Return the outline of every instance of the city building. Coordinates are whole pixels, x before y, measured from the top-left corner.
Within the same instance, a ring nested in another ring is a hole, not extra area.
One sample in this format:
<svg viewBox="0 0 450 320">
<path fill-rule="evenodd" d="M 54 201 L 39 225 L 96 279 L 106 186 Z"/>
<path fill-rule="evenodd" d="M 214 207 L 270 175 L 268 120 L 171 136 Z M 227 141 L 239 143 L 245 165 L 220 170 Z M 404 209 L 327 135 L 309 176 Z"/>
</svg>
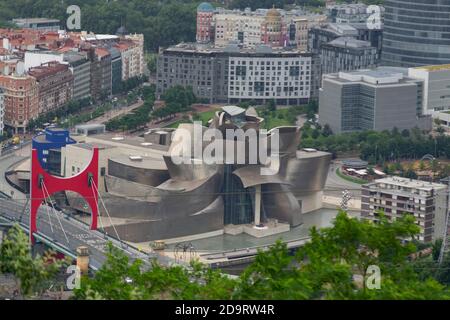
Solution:
<svg viewBox="0 0 450 320">
<path fill-rule="evenodd" d="M 91 62 L 88 58 L 86 52 L 78 52 L 70 51 L 65 53 L 63 58 L 64 62 L 68 63 L 69 69 L 73 75 L 73 100 L 78 100 L 88 98 L 91 96 Z"/>
<path fill-rule="evenodd" d="M 258 9 L 252 12 L 248 7 L 244 10 L 229 10 L 222 8 L 214 8 L 210 3 L 202 3 L 198 6 L 197 13 L 197 43 L 213 43 L 217 46 L 225 46 L 233 43 L 237 43 L 247 46 L 254 46 L 264 44 L 274 47 L 295 47 L 302 51 L 306 51 L 307 34 L 308 30 L 314 26 L 320 25 L 325 23 L 327 18 L 326 15 L 321 15 L 297 8 L 289 11 L 274 8 L 268 9 Z"/>
<path fill-rule="evenodd" d="M 429 0 L 388 0 L 384 2 L 385 9 L 382 60 L 383 65 L 406 67 L 413 67 L 427 65 L 450 64 L 450 54 L 449 50 L 450 44 L 450 24 L 449 20 L 450 10 L 450 0 L 431 1 Z"/>
<path fill-rule="evenodd" d="M 285 42 L 287 41 L 287 34 L 286 25 L 283 21 L 281 14 L 276 8 L 271 8 L 267 13 L 264 21 L 262 25 L 262 41 L 263 43 L 273 47 L 281 47 L 285 46 Z"/>
<path fill-rule="evenodd" d="M 122 60 L 124 57 L 116 47 L 110 47 L 112 48 L 108 48 L 108 50 L 111 56 L 111 81 L 112 81 L 111 85 L 112 95 L 120 93 L 122 89 L 123 65 L 123 60 Z"/>
<path fill-rule="evenodd" d="M 341 37 L 345 37 L 347 38 L 351 37 L 357 40 L 366 41 L 370 42 L 370 46 L 377 48 L 378 54 L 381 54 L 383 30 L 375 28 L 374 29 L 368 28 L 366 24 L 360 23 L 345 24 L 330 23 L 324 24 L 313 27 L 309 30 L 308 37 L 308 50 L 319 55 L 321 48 L 321 46 Z"/>
<path fill-rule="evenodd" d="M 450 110 L 450 63 L 445 65 L 434 65 L 417 67 L 408 69 L 409 76 L 415 78 L 423 80 L 424 84 L 423 89 L 424 96 L 423 101 L 423 113 L 428 114 L 434 114 L 440 111 Z"/>
<path fill-rule="evenodd" d="M 78 135 L 87 136 L 95 134 L 101 134 L 105 133 L 107 127 L 103 124 L 83 124 L 81 125 L 76 125 L 75 127 L 75 131 Z"/>
<path fill-rule="evenodd" d="M 72 98 L 74 77 L 68 65 L 55 62 L 49 62 L 38 67 L 34 67 L 29 70 L 28 73 L 31 77 L 35 78 L 37 83 L 39 100 L 38 105 L 39 113 L 46 113 L 60 108 L 69 102 Z"/>
<path fill-rule="evenodd" d="M 228 13 L 224 13 L 215 15 L 215 38 L 214 43 L 218 46 L 225 46 L 231 42 L 240 43 L 246 46 L 252 46 L 261 44 L 262 32 L 262 25 L 264 21 L 264 16 L 255 16 L 243 15 L 239 13 L 230 14 Z"/>
<path fill-rule="evenodd" d="M 362 186 L 361 209 L 361 218 L 377 221 L 379 216 L 379 211 L 383 211 L 385 216 L 389 221 L 393 221 L 406 215 L 410 215 L 414 217 L 420 229 L 418 240 L 428 242 L 443 238 L 444 232 L 447 208 L 447 185 L 393 176 L 376 180 L 371 183 Z"/>
<path fill-rule="evenodd" d="M 360 69 L 371 69 L 376 67 L 378 63 L 378 54 L 377 49 L 371 46 L 369 42 L 365 41 L 357 40 L 351 37 L 341 37 L 322 45 L 320 51 L 321 72 L 324 74 L 334 73 L 342 71 L 350 71 Z"/>
<path fill-rule="evenodd" d="M 197 28 L 196 39 L 198 43 L 209 43 L 213 39 L 214 35 L 214 30 L 212 25 L 214 14 L 214 8 L 210 3 L 204 2 L 198 5 L 197 12 Z"/>
<path fill-rule="evenodd" d="M 37 30 L 42 31 L 53 31 L 57 32 L 60 28 L 60 21 L 56 19 L 36 18 L 26 18 L 24 19 L 13 19 L 12 22 L 20 28 L 24 28 Z"/>
<path fill-rule="evenodd" d="M 91 62 L 91 97 L 95 100 L 100 100 L 103 98 L 111 96 L 112 92 L 112 60 L 110 52 L 104 48 L 95 48 L 88 50 L 88 56 Z"/>
<path fill-rule="evenodd" d="M 32 68 L 37 67 L 50 62 L 57 62 L 62 63 L 64 60 L 64 55 L 61 53 L 53 51 L 33 50 L 35 51 L 26 51 L 24 54 L 24 67 L 27 72 Z"/>
<path fill-rule="evenodd" d="M 46 128 L 45 131 L 37 135 L 32 138 L 32 149 L 37 149 L 38 158 L 42 167 L 48 171 L 53 174 L 59 175 L 61 170 L 61 153 L 60 149 L 68 144 L 76 143 L 76 141 L 70 137 L 68 130 L 57 128 Z"/>
<path fill-rule="evenodd" d="M 144 72 L 144 60 L 143 47 L 136 42 L 130 41 L 123 41 L 116 44 L 115 47 L 120 52 L 121 60 L 121 79 L 124 81 L 128 80 L 128 79 L 141 76 Z"/>
<path fill-rule="evenodd" d="M 3 88 L 4 94 L 4 123 L 6 127 L 15 133 L 24 133 L 30 120 L 35 118 L 40 114 L 38 109 L 39 103 L 38 86 L 35 78 L 28 75 L 0 75 L 0 87 Z"/>
<path fill-rule="evenodd" d="M 424 130 L 431 130 L 431 117 L 422 114 L 423 84 L 422 80 L 406 77 L 407 70 L 402 68 L 377 67 L 377 68 L 324 75 L 319 95 L 319 123 L 323 125 L 328 124 L 334 133 L 349 132 L 363 130 L 372 130 L 381 131 L 396 128 L 400 130 L 418 127 Z"/>
<path fill-rule="evenodd" d="M 311 82 L 314 76 L 315 66 L 313 56 L 295 49 L 272 48 L 268 46 L 259 46 L 252 48 L 241 48 L 236 45 L 229 45 L 224 48 L 193 44 L 182 44 L 163 50 L 158 59 L 157 72 L 157 95 L 162 95 L 167 89 L 176 85 L 191 86 L 195 95 L 210 102 L 226 102 L 233 103 L 252 100 L 261 103 L 265 103 L 270 100 L 275 100 L 277 104 L 298 104 L 307 102 L 314 94 Z"/>
<path fill-rule="evenodd" d="M 5 104 L 5 94 L 4 90 L 0 87 L 0 135 L 3 135 L 4 129 L 4 122 Z"/>
<path fill-rule="evenodd" d="M 329 17 L 332 23 L 366 23 L 370 15 L 367 11 L 368 6 L 363 3 L 343 3 L 341 4 L 335 4 L 327 7 Z"/>
</svg>

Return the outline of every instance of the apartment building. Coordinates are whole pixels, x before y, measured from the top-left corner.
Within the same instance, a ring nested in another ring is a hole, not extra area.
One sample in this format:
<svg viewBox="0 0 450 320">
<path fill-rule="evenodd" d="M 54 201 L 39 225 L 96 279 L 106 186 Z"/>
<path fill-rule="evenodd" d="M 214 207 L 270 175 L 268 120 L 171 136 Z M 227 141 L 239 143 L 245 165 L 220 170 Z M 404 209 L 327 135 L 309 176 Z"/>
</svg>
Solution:
<svg viewBox="0 0 450 320">
<path fill-rule="evenodd" d="M 94 100 L 98 100 L 104 97 L 109 97 L 112 93 L 112 65 L 111 63 L 112 59 L 111 55 L 107 49 L 103 48 L 93 48 L 88 51 L 88 56 L 91 62 L 91 96 Z"/>
<path fill-rule="evenodd" d="M 250 16 L 238 14 L 217 14 L 215 17 L 215 44 L 218 46 L 224 46 L 231 42 L 238 42 L 243 44 L 246 46 L 253 46 L 261 43 L 262 31 L 262 25 L 264 21 L 264 16 Z"/>
<path fill-rule="evenodd" d="M 38 87 L 36 79 L 28 75 L 0 75 L 0 86 L 4 92 L 4 122 L 5 126 L 15 133 L 22 133 L 26 132 L 26 128 L 30 120 L 35 118 L 39 115 L 38 104 L 39 99 L 38 92 Z"/>
<path fill-rule="evenodd" d="M 50 62 L 37 67 L 31 68 L 28 73 L 32 77 L 36 79 L 39 99 L 38 106 L 39 113 L 46 113 L 60 108 L 66 104 L 72 99 L 73 91 L 73 82 L 74 78 L 70 70 L 68 65 L 57 63 L 59 62 Z"/>
<path fill-rule="evenodd" d="M 197 43 L 213 43 L 217 46 L 225 46 L 233 43 L 237 43 L 247 46 L 255 46 L 263 44 L 269 45 L 273 47 L 295 47 L 300 50 L 306 51 L 307 31 L 312 27 L 326 23 L 327 16 L 312 13 L 303 9 L 285 10 L 273 8 L 269 9 L 259 9 L 252 11 L 248 8 L 244 10 L 229 10 L 221 8 L 214 8 L 210 3 L 202 3 L 198 6 L 197 13 Z"/>
<path fill-rule="evenodd" d="M 377 221 L 379 216 L 379 211 L 383 211 L 388 220 L 393 221 L 406 215 L 411 215 L 416 219 L 416 223 L 420 228 L 420 232 L 417 240 L 429 242 L 443 237 L 445 225 L 445 218 L 447 210 L 447 186 L 443 184 L 434 183 L 393 176 L 376 180 L 371 183 L 362 186 L 361 210 L 361 218 Z"/>
<path fill-rule="evenodd" d="M 241 54 L 229 57 L 228 80 L 228 95 L 230 103 L 252 100 L 264 102 L 274 99 L 277 104 L 289 105 L 287 104 L 298 105 L 306 102 L 310 99 L 311 89 L 312 61 L 311 55 L 301 54 L 298 52 L 279 52 L 257 53 L 249 55 Z"/>
<path fill-rule="evenodd" d="M 298 50 L 276 49 L 266 46 L 258 46 L 254 48 L 242 48 L 230 45 L 224 48 L 193 44 L 182 44 L 163 50 L 158 59 L 157 70 L 157 94 L 162 95 L 168 88 L 178 85 L 191 86 L 197 97 L 213 102 L 220 102 L 237 103 L 243 101 L 253 100 L 259 103 L 265 103 L 270 100 L 275 100 L 277 104 L 298 104 L 307 102 L 312 95 L 313 89 L 311 83 L 314 72 L 313 55 Z"/>
<path fill-rule="evenodd" d="M 3 135 L 4 127 L 4 117 L 5 99 L 5 94 L 4 90 L 0 87 L 0 135 Z"/>
<path fill-rule="evenodd" d="M 144 62 L 143 47 L 134 42 L 130 41 L 125 42 L 121 41 L 113 47 L 118 50 L 121 57 L 121 77 L 123 81 L 125 81 L 131 78 L 141 76 L 143 73 L 143 66 Z"/>
<path fill-rule="evenodd" d="M 91 62 L 88 58 L 86 52 L 76 52 L 70 51 L 64 54 L 64 62 L 68 63 L 69 69 L 73 75 L 73 100 L 78 100 L 88 98 L 91 96 L 91 79 L 90 75 L 91 71 Z"/>
<path fill-rule="evenodd" d="M 350 37 L 340 37 L 321 46 L 320 51 L 321 70 L 322 74 L 336 73 L 342 71 L 350 71 L 360 69 L 374 68 L 378 65 L 379 57 L 376 48 L 371 46 L 369 42 L 360 40 Z"/>
</svg>

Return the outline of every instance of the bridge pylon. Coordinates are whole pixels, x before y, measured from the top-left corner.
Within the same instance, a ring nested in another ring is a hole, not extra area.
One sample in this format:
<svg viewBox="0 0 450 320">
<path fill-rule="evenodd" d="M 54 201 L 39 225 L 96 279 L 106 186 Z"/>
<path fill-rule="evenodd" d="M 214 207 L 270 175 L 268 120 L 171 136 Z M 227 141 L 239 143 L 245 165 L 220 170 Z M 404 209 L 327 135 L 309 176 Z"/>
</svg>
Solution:
<svg viewBox="0 0 450 320">
<path fill-rule="evenodd" d="M 93 155 L 91 160 L 87 167 L 82 171 L 71 177 L 58 177 L 51 175 L 42 168 L 38 158 L 38 154 L 36 149 L 32 149 L 31 179 L 30 177 L 30 216 L 29 233 L 30 241 L 34 243 L 34 235 L 37 231 L 37 215 L 39 207 L 45 199 L 56 192 L 65 191 L 71 191 L 77 193 L 86 200 L 90 207 L 92 212 L 90 229 L 97 230 L 98 210 L 98 194 L 91 184 L 98 185 L 98 162 L 99 152 L 98 148 L 93 148 Z"/>
</svg>

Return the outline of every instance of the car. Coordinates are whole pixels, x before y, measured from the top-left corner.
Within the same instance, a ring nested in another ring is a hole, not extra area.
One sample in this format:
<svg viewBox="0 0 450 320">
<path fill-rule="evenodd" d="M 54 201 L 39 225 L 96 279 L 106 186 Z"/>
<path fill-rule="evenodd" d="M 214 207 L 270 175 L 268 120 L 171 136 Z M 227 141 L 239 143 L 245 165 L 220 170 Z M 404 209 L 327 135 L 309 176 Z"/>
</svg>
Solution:
<svg viewBox="0 0 450 320">
<path fill-rule="evenodd" d="M 19 148 L 19 146 L 14 146 L 13 148 L 14 150 L 18 150 Z"/>
</svg>

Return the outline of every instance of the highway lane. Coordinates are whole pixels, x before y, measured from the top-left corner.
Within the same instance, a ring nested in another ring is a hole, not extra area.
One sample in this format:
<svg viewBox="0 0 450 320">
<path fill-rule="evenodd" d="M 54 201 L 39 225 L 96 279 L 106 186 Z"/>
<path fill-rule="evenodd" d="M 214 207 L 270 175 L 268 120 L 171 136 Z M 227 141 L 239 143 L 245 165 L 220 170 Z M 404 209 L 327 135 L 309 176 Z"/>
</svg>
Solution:
<svg viewBox="0 0 450 320">
<path fill-rule="evenodd" d="M 353 198 L 361 198 L 361 185 L 356 183 L 345 180 L 338 176 L 336 173 L 337 168 L 342 168 L 342 163 L 338 160 L 334 160 L 331 164 L 329 170 L 325 187 L 324 194 L 327 195 L 337 197 L 341 197 L 344 190 L 349 190 Z"/>
<path fill-rule="evenodd" d="M 38 220 L 37 224 L 39 233 L 60 246 L 64 247 L 75 256 L 77 247 L 83 245 L 88 247 L 90 252 L 90 263 L 93 268 L 97 269 L 102 265 L 106 258 L 106 245 L 108 241 L 121 250 L 132 260 L 136 258 L 140 258 L 145 261 L 155 258 L 163 265 L 169 265 L 173 263 L 173 259 L 157 254 L 146 254 L 122 241 L 98 231 L 94 231 L 90 230 L 88 225 L 78 220 L 71 218 L 68 214 L 58 211 L 55 212 L 51 207 L 41 205 L 38 212 Z M 31 153 L 31 148 L 29 145 L 24 148 L 0 157 L 0 191 L 7 196 L 0 199 L 0 215 L 11 221 L 21 222 L 27 229 L 29 225 L 29 205 L 25 208 L 27 196 L 18 190 L 14 188 L 6 181 L 5 172 L 15 165 L 22 161 Z M 64 235 L 63 228 L 66 233 L 69 242 Z M 47 210 L 49 210 L 50 216 L 49 221 Z M 63 227 L 62 230 L 59 221 Z"/>
<path fill-rule="evenodd" d="M 80 246 L 88 246 L 90 254 L 90 265 L 95 269 L 99 269 L 106 259 L 106 246 L 109 241 L 115 246 L 123 251 L 132 261 L 136 258 L 140 258 L 145 261 L 149 261 L 149 259 L 156 258 L 162 265 L 170 265 L 173 259 L 156 254 L 145 254 L 123 242 L 97 231 L 90 230 L 88 225 L 76 220 L 61 212 L 55 211 L 50 207 L 43 205 L 39 208 L 38 217 L 38 233 L 51 239 L 55 243 L 67 248 L 67 250 L 74 254 L 76 253 L 76 248 Z M 24 203 L 7 199 L 0 199 L 0 215 L 12 221 L 18 222 L 28 226 L 29 224 L 29 206 L 24 210 Z"/>
</svg>

